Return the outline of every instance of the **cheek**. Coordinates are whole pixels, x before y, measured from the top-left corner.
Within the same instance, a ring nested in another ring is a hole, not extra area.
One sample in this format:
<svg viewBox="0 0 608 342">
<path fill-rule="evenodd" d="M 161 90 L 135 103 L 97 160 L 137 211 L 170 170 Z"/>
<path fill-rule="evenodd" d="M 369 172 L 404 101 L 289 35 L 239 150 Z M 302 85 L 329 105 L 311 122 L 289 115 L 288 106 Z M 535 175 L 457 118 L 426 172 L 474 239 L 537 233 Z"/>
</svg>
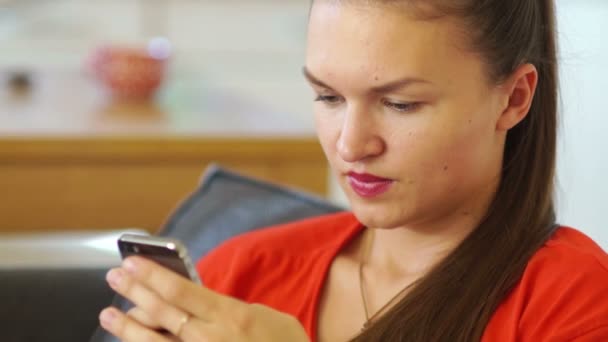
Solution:
<svg viewBox="0 0 608 342">
<path fill-rule="evenodd" d="M 483 163 L 489 146 L 492 142 L 487 132 L 487 123 L 476 122 L 473 118 L 464 117 L 458 120 L 437 120 L 417 130 L 406 130 L 405 135 L 401 142 L 400 146 L 396 146 L 395 150 L 411 152 L 403 155 L 410 155 L 403 161 L 405 169 L 417 169 L 418 177 L 424 177 L 434 183 L 445 185 L 445 181 L 452 183 L 454 178 L 469 177 L 479 163 Z"/>
<path fill-rule="evenodd" d="M 443 186 L 452 190 L 461 187 L 467 188 L 481 182 L 485 182 L 487 177 L 494 173 L 497 165 L 497 151 L 494 147 L 494 141 L 491 128 L 487 122 L 476 121 L 468 118 L 459 124 L 455 123 L 453 124 L 456 129 L 449 135 L 449 139 L 444 139 L 443 143 L 436 156 L 436 163 L 434 167 L 444 181 L 450 183 Z"/>
<path fill-rule="evenodd" d="M 314 119 L 315 117 L 315 125 L 318 138 L 321 145 L 330 163 L 332 162 L 332 156 L 335 155 L 336 145 L 337 140 L 339 136 L 339 127 L 336 119 L 326 113 L 321 113 L 317 110 L 315 110 Z"/>
</svg>

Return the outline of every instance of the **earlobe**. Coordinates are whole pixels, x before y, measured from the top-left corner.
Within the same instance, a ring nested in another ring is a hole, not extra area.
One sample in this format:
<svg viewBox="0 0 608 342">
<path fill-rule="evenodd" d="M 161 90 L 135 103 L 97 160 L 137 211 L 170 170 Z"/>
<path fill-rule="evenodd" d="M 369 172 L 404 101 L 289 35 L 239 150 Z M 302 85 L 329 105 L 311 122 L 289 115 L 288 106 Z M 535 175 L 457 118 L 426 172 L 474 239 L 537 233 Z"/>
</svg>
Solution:
<svg viewBox="0 0 608 342">
<path fill-rule="evenodd" d="M 508 93 L 508 103 L 497 121 L 496 129 L 500 131 L 506 131 L 514 127 L 526 117 L 531 107 L 538 81 L 538 73 L 535 66 L 529 63 L 519 66 L 505 84 L 505 89 Z"/>
</svg>

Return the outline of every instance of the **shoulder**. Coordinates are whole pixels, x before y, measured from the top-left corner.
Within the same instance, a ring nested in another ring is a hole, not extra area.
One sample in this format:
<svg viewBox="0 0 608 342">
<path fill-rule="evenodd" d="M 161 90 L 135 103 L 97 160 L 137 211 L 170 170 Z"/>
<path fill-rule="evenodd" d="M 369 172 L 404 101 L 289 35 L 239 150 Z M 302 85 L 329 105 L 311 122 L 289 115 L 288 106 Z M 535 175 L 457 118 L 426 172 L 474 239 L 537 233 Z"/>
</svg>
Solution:
<svg viewBox="0 0 608 342">
<path fill-rule="evenodd" d="M 552 294 L 574 293 L 576 289 L 585 291 L 573 298 L 569 298 L 569 302 L 576 303 L 600 294 L 600 292 L 605 291 L 601 297 L 605 304 L 605 308 L 608 309 L 608 254 L 590 238 L 578 230 L 568 227 L 561 227 L 555 233 L 535 254 L 529 262 L 523 276 L 522 283 L 535 288 L 542 288 L 545 295 Z M 579 296 L 584 292 L 585 296 Z"/>
<path fill-rule="evenodd" d="M 555 233 L 531 259 L 524 274 L 524 278 L 534 282 L 537 286 L 544 285 L 548 290 L 553 289 L 559 292 L 571 291 L 579 287 L 591 291 L 586 294 L 590 295 L 597 294 L 598 291 L 605 291 L 603 297 L 605 308 L 608 309 L 608 254 L 590 238 L 578 230 L 568 227 L 561 227 Z M 579 298 L 572 298 L 573 303 Z"/>
<path fill-rule="evenodd" d="M 500 317 L 505 321 L 511 319 L 515 329 L 519 331 L 521 340 L 543 340 L 550 336 L 556 341 L 567 341 L 584 338 L 580 341 L 592 341 L 583 337 L 588 334 L 601 332 L 605 333 L 608 329 L 608 255 L 591 239 L 582 233 L 570 227 L 561 227 L 555 233 L 535 254 L 530 260 L 519 283 L 498 309 L 495 316 Z M 603 337 L 608 339 L 608 334 Z"/>
<path fill-rule="evenodd" d="M 323 249 L 339 240 L 342 235 L 347 234 L 359 224 L 354 215 L 348 212 L 340 212 L 340 213 L 318 216 L 288 223 L 259 229 L 233 237 L 222 244 L 209 253 L 205 258 L 212 258 L 218 255 L 226 256 L 232 256 L 240 254 L 253 254 L 268 253 L 294 256 L 303 252 L 308 253 Z"/>
<path fill-rule="evenodd" d="M 271 279 L 272 275 L 292 270 L 294 263 L 305 261 L 316 255 L 328 252 L 339 248 L 341 244 L 359 229 L 360 224 L 351 212 L 341 212 L 340 213 L 325 215 L 260 229 L 243 234 L 230 239 L 213 250 L 197 262 L 197 269 L 204 284 L 218 291 L 232 295 L 236 295 L 238 283 L 242 281 L 263 273 L 265 279 Z"/>
<path fill-rule="evenodd" d="M 581 232 L 573 228 L 564 226 L 559 228 L 554 234 L 534 256 L 529 263 L 534 264 L 543 264 L 557 268 L 570 267 L 586 271 L 592 271 L 607 275 L 608 273 L 608 254 L 596 243 L 590 238 Z"/>
</svg>

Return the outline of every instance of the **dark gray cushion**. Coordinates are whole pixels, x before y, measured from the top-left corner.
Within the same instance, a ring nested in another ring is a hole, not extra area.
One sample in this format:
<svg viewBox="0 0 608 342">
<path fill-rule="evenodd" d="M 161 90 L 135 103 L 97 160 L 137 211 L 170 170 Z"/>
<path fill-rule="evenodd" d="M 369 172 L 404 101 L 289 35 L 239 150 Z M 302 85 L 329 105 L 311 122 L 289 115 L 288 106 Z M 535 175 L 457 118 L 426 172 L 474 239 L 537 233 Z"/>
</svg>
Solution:
<svg viewBox="0 0 608 342">
<path fill-rule="evenodd" d="M 159 235 L 173 237 L 182 240 L 195 260 L 205 255 L 208 251 L 229 238 L 251 230 L 343 210 L 315 196 L 231 172 L 216 166 L 211 166 L 206 172 L 198 189 L 177 208 Z M 94 342 L 117 341 L 99 327 L 90 341 Z M 129 305 L 122 298 L 116 298 L 113 305 L 125 310 Z"/>
<path fill-rule="evenodd" d="M 0 340 L 8 342 L 33 342 L 42 341 L 49 342 L 86 341 L 97 326 L 98 322 L 97 318 L 99 311 L 110 303 L 114 295 L 110 288 L 106 285 L 104 280 L 107 269 L 87 268 L 59 269 L 45 269 L 24 269 L 0 270 L 0 327 Z"/>
<path fill-rule="evenodd" d="M 161 231 L 160 235 L 173 237 L 183 241 L 193 258 L 204 256 L 208 251 L 227 239 L 236 235 L 259 228 L 283 223 L 343 210 L 318 197 L 238 174 L 216 166 L 211 166 L 206 171 L 201 182 L 201 186 L 187 199 L 183 202 L 170 218 L 165 226 Z"/>
</svg>

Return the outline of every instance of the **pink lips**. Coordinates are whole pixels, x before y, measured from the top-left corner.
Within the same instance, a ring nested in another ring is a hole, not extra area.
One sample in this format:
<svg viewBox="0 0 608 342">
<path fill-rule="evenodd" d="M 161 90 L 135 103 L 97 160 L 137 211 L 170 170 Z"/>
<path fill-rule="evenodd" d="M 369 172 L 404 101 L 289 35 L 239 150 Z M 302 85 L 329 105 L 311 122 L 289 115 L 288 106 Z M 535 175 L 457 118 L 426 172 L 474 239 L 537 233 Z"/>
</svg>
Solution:
<svg viewBox="0 0 608 342">
<path fill-rule="evenodd" d="M 371 198 L 376 197 L 388 191 L 393 183 L 393 180 L 380 177 L 369 174 L 361 174 L 353 172 L 350 172 L 347 174 L 349 183 L 355 192 L 362 197 L 367 198 Z"/>
</svg>

